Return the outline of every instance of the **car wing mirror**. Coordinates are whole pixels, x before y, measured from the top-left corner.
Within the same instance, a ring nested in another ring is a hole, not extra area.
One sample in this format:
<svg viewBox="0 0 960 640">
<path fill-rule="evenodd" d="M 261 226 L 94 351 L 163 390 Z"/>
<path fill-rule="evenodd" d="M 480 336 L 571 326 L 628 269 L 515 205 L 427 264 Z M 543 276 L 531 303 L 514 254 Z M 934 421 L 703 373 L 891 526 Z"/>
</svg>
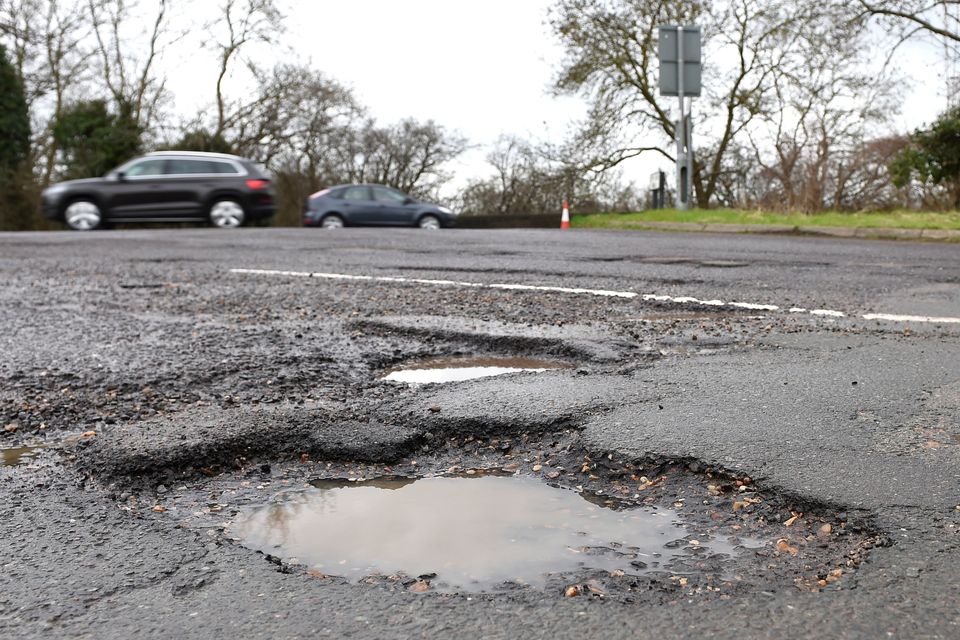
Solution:
<svg viewBox="0 0 960 640">
<path fill-rule="evenodd" d="M 115 174 L 116 178 L 116 180 L 122 182 L 126 180 L 126 176 L 125 172 L 120 171 Z"/>
</svg>

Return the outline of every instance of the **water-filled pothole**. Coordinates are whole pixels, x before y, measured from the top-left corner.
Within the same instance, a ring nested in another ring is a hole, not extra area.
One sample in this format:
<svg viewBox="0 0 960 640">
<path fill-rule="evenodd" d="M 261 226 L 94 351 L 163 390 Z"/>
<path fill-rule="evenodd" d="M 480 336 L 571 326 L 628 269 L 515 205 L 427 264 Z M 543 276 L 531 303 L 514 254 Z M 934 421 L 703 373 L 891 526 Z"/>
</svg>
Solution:
<svg viewBox="0 0 960 640">
<path fill-rule="evenodd" d="M 5 466 L 14 466 L 23 464 L 31 459 L 39 453 L 44 447 L 42 446 L 35 446 L 33 447 L 5 448 L 0 450 L 0 465 Z"/>
<path fill-rule="evenodd" d="M 281 500 L 244 511 L 232 525 L 232 533 L 250 548 L 308 565 L 312 570 L 355 580 L 372 575 L 428 576 L 435 591 L 490 591 L 510 584 L 544 586 L 550 575 L 598 570 L 631 575 L 670 570 L 673 557 L 714 557 L 718 554 L 734 554 L 737 539 L 701 537 L 694 540 L 675 510 L 612 503 L 598 504 L 595 497 L 548 485 L 533 476 L 487 476 L 476 477 L 382 478 L 360 482 L 314 481 L 315 489 L 282 494 Z"/>
<path fill-rule="evenodd" d="M 543 372 L 547 370 L 572 368 L 571 364 L 557 361 L 528 358 L 497 358 L 472 357 L 468 358 L 439 358 L 422 361 L 391 370 L 380 379 L 411 384 L 423 384 L 452 382 L 520 372 Z"/>
</svg>

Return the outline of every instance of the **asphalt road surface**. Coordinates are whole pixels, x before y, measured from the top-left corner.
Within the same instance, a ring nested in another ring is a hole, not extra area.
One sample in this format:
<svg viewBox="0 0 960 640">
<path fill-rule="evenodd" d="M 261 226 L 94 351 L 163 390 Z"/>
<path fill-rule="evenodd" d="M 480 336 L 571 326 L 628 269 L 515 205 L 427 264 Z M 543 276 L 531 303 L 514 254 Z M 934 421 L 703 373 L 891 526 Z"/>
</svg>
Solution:
<svg viewBox="0 0 960 640">
<path fill-rule="evenodd" d="M 167 638 L 672 638 L 713 637 L 960 638 L 960 247 L 954 244 L 633 232 L 340 230 L 249 229 L 0 234 L 0 449 L 0 637 Z M 700 559 L 700 540 L 686 540 L 685 572 L 558 574 L 542 587 L 511 585 L 486 593 L 441 593 L 429 576 L 384 575 L 354 582 L 247 548 L 230 532 L 233 516 L 317 478 L 430 475 L 493 468 L 549 480 L 594 499 L 613 493 L 686 514 L 692 526 L 749 532 L 759 545 L 735 558 Z M 567 368 L 417 387 L 382 381 L 383 373 L 403 363 L 439 356 L 548 358 Z"/>
</svg>

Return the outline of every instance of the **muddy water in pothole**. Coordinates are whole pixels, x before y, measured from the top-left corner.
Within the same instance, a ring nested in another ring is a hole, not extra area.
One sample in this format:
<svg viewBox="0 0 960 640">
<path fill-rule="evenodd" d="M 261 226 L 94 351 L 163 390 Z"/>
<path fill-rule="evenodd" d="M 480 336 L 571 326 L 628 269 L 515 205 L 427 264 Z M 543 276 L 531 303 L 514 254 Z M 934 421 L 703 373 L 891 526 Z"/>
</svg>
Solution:
<svg viewBox="0 0 960 640">
<path fill-rule="evenodd" d="M 36 455 L 43 447 L 27 447 L 0 449 L 0 465 L 5 466 L 14 466 L 26 463 Z"/>
<path fill-rule="evenodd" d="M 527 358 L 439 358 L 423 361 L 392 370 L 382 377 L 383 380 L 413 384 L 422 384 L 452 382 L 519 372 L 543 372 L 547 370 L 573 368 L 570 364 L 556 361 Z"/>
<path fill-rule="evenodd" d="M 591 503 L 572 490 L 548 486 L 535 477 L 481 477 L 383 478 L 365 482 L 318 481 L 314 490 L 283 494 L 281 501 L 249 509 L 235 521 L 231 533 L 251 548 L 304 564 L 323 573 L 355 580 L 372 574 L 435 575 L 434 591 L 490 591 L 507 582 L 543 586 L 549 574 L 596 569 L 634 574 L 667 569 L 671 555 L 688 546 L 688 533 L 674 510 L 646 508 L 616 509 Z M 730 540 L 697 541 L 697 552 L 733 554 L 735 548 Z"/>
</svg>

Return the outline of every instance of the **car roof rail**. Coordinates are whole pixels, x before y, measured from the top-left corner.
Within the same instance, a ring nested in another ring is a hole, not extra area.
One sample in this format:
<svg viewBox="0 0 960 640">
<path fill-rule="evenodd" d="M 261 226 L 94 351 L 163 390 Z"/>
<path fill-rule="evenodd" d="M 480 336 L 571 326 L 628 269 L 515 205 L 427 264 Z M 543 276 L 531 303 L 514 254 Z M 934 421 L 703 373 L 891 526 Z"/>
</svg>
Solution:
<svg viewBox="0 0 960 640">
<path fill-rule="evenodd" d="M 243 160 L 240 156 L 230 154 L 196 151 L 187 151 L 165 150 L 163 151 L 155 151 L 144 154 L 147 156 L 193 156 L 237 160 Z"/>
</svg>

